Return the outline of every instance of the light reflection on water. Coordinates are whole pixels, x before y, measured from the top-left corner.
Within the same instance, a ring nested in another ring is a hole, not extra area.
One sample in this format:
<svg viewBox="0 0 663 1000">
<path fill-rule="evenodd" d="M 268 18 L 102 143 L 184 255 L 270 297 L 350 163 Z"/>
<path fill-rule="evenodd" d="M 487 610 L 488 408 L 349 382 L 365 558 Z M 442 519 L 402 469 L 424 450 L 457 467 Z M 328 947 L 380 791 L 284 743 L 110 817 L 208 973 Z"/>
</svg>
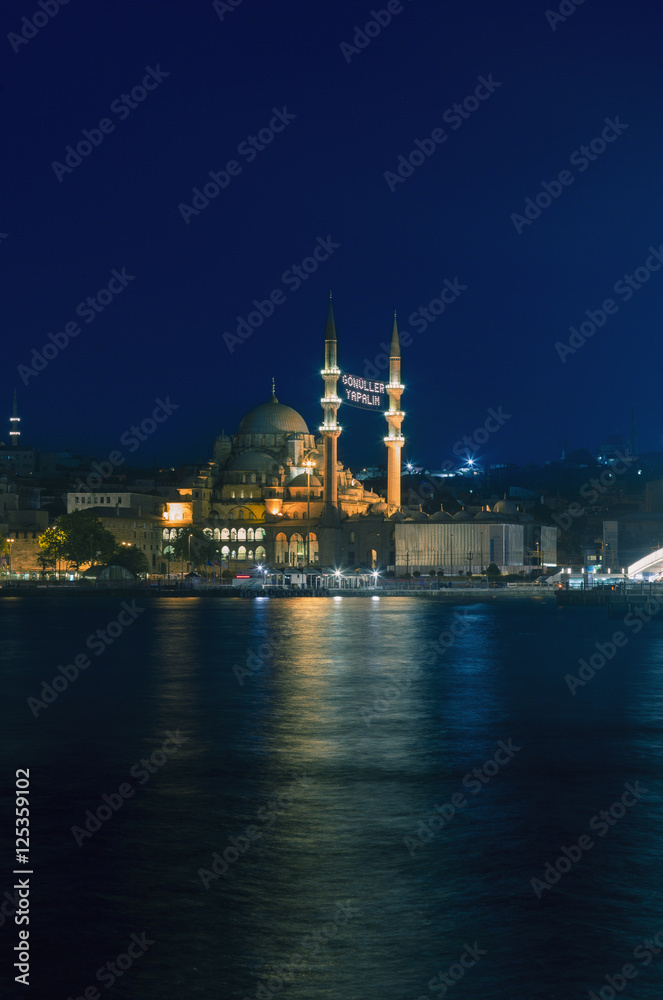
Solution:
<svg viewBox="0 0 663 1000">
<path fill-rule="evenodd" d="M 164 995 L 250 997 L 297 953 L 303 956 L 274 995 L 311 1000 L 364 997 L 399 998 L 432 995 L 426 984 L 475 941 L 488 952 L 456 987 L 459 996 L 550 998 L 583 995 L 630 960 L 637 942 L 663 928 L 663 912 L 654 886 L 660 875 L 663 628 L 654 621 L 573 697 L 563 677 L 616 628 L 599 609 L 557 611 L 549 602 L 491 600 L 463 606 L 411 598 L 277 601 L 151 600 L 145 614 L 36 720 L 26 710 L 25 699 L 118 608 L 110 597 L 104 602 L 40 601 L 43 629 L 26 630 L 36 608 L 28 599 L 3 605 L 6 660 L 4 722 L 14 744 L 3 774 L 29 761 L 34 770 L 41 896 L 39 914 L 50 972 L 67 997 L 85 989 L 99 966 L 122 951 L 131 932 L 145 929 L 157 942 L 113 989 L 115 998 Z M 647 786 L 648 795 L 539 901 L 529 883 L 585 832 L 591 816 L 617 799 L 626 780 Z M 69 829 L 128 778 L 130 768 L 178 729 L 186 741 L 80 849 Z M 511 738 L 519 751 L 474 795 L 462 780 Z M 412 854 L 403 842 L 458 792 L 467 803 Z M 663 962 L 639 972 L 636 996 L 650 1000 L 661 993 Z M 203 885 L 198 869 L 211 871 L 214 851 L 233 859 L 225 873 Z M 340 926 L 332 924 L 340 902 L 353 914 Z M 333 937 L 315 942 L 315 934 L 331 922 Z"/>
</svg>

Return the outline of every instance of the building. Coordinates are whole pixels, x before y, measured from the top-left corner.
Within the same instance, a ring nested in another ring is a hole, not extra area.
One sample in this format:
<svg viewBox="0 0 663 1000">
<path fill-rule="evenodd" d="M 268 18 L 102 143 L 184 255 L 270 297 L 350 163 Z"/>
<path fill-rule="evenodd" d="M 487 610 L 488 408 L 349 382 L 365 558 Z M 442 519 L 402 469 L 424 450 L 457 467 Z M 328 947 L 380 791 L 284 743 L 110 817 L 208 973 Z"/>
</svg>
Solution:
<svg viewBox="0 0 663 1000">
<path fill-rule="evenodd" d="M 326 566 L 351 565 L 386 568 L 394 565 L 394 517 L 400 510 L 400 454 L 403 441 L 401 430 L 404 414 L 401 410 L 400 350 L 396 320 L 392 332 L 389 383 L 372 383 L 342 372 L 338 365 L 338 340 L 332 306 L 330 301 L 324 341 L 322 420 L 317 433 L 312 432 L 301 414 L 278 400 L 273 383 L 271 398 L 249 411 L 232 437 L 223 433 L 216 438 L 209 473 L 192 482 L 193 524 L 199 523 L 195 503 L 201 513 L 209 502 L 209 516 L 204 520 L 206 533 L 221 543 L 222 559 L 234 570 L 262 562 L 277 567 L 316 564 Z M 346 402 L 384 413 L 387 424 L 388 482 L 386 499 L 371 491 L 338 461 L 337 447 L 341 431 L 337 418 L 340 405 L 339 380 L 342 384 Z M 173 538 L 173 528 L 162 529 L 165 544 Z"/>
</svg>

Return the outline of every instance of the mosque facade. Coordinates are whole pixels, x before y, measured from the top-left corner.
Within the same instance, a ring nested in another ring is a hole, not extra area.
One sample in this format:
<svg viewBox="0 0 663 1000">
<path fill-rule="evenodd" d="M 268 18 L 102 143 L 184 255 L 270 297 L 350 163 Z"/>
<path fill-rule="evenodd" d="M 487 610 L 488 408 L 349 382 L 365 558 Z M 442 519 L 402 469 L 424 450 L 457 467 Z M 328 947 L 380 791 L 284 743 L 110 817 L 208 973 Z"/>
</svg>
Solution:
<svg viewBox="0 0 663 1000">
<path fill-rule="evenodd" d="M 337 445 L 341 431 L 337 418 L 339 406 L 338 383 L 341 376 L 337 358 L 337 334 L 330 300 L 325 336 L 321 425 L 313 433 L 297 410 L 280 402 L 272 385 L 272 397 L 246 414 L 233 437 L 223 433 L 216 438 L 208 475 L 193 486 L 193 495 L 202 497 L 206 532 L 221 543 L 221 559 L 233 571 L 249 570 L 257 563 L 277 567 L 315 566 L 329 568 L 341 565 L 385 569 L 395 566 L 395 518 L 400 509 L 400 452 L 403 441 L 401 426 L 404 415 L 400 409 L 400 347 L 395 319 L 392 333 L 389 381 L 384 388 L 390 404 L 387 412 L 388 486 L 386 499 L 369 490 L 338 460 Z"/>
</svg>

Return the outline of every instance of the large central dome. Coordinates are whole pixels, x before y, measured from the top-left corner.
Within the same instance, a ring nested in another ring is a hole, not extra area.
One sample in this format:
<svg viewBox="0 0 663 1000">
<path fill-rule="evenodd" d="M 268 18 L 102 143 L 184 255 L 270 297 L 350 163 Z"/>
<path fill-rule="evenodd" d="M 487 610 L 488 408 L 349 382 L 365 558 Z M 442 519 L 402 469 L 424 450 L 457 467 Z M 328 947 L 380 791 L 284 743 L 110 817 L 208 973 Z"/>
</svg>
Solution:
<svg viewBox="0 0 663 1000">
<path fill-rule="evenodd" d="M 268 402 L 253 409 L 242 419 L 238 429 L 238 435 L 244 435 L 290 433 L 294 432 L 308 434 L 310 433 L 306 423 L 300 414 L 292 408 L 279 403 L 277 397 L 273 396 Z"/>
</svg>

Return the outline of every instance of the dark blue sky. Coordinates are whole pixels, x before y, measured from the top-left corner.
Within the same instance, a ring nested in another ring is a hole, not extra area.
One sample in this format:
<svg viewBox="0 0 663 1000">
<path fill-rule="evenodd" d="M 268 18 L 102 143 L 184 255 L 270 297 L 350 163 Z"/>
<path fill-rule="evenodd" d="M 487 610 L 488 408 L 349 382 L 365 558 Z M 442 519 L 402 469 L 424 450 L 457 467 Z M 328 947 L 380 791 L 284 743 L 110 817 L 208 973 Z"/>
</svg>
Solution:
<svg viewBox="0 0 663 1000">
<path fill-rule="evenodd" d="M 298 409 L 313 429 L 321 420 L 323 340 L 329 290 L 333 289 L 341 368 L 360 376 L 389 339 L 394 308 L 412 341 L 403 351 L 406 455 L 434 467 L 453 457 L 453 444 L 484 426 L 490 408 L 511 415 L 478 452 L 488 462 L 557 458 L 560 441 L 593 449 L 611 432 L 628 433 L 635 407 L 640 451 L 663 447 L 658 395 L 651 387 L 660 359 L 663 274 L 648 247 L 663 248 L 663 206 L 660 196 L 662 98 L 661 13 L 650 3 L 587 0 L 553 29 L 544 2 L 393 3 L 391 23 L 358 38 L 362 51 L 351 52 L 355 31 L 388 5 L 352 2 L 240 2 L 235 8 L 211 1 L 66 3 L 24 44 L 11 37 L 39 10 L 37 0 L 7 0 L 3 6 L 4 204 L 0 218 L 6 414 L 17 386 L 25 440 L 45 449 L 69 447 L 103 456 L 117 447 L 126 429 L 150 416 L 158 396 L 179 406 L 133 456 L 140 463 L 207 459 L 216 433 L 235 430 L 244 412 L 268 398 L 273 375 L 280 400 Z M 382 417 L 341 407 L 339 456 L 351 464 L 384 461 Z M 592 337 L 563 363 L 556 348 L 608 298 L 616 305 Z M 16 370 L 70 322 L 81 331 L 35 376 Z M 231 351 L 223 337 L 276 289 L 274 313 Z M 227 186 L 196 215 L 179 208 L 233 160 Z M 511 219 L 566 169 L 566 184 L 530 224 Z M 439 296 L 446 281 L 466 286 L 442 314 L 425 322 L 412 316 Z M 333 252 L 298 287 L 288 271 L 331 240 Z M 430 153 L 403 183 L 384 177 L 415 149 L 419 139 Z M 110 285 L 116 293 L 99 314 L 76 308 L 110 283 L 113 269 L 134 278 Z M 104 118 L 106 132 L 91 132 L 97 145 L 67 172 L 56 166 Z M 242 143 L 271 124 L 282 127 L 261 150 Z M 640 288 L 614 285 L 639 267 Z M 580 150 L 598 137 L 591 162 Z M 452 110 L 469 96 L 462 118 Z"/>
</svg>

